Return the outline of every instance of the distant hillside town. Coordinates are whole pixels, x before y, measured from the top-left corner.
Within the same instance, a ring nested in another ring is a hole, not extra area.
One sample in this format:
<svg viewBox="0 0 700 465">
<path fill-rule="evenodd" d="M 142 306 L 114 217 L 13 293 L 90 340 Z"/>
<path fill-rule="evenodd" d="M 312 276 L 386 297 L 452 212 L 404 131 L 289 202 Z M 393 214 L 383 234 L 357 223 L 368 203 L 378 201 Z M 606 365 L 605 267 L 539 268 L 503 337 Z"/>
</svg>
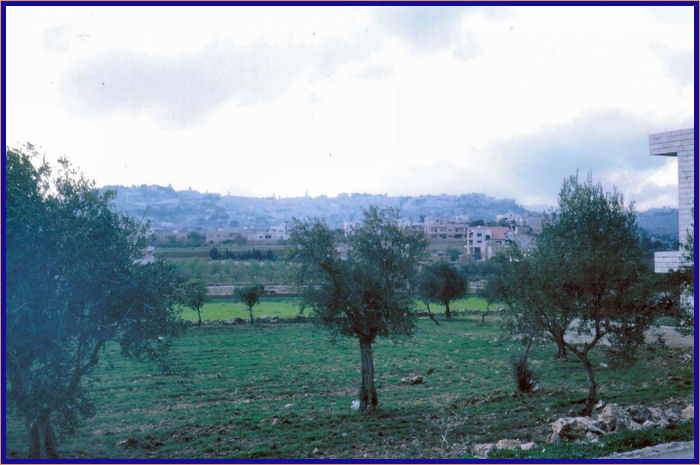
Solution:
<svg viewBox="0 0 700 465">
<path fill-rule="evenodd" d="M 177 244 L 187 243 L 189 238 L 189 245 L 220 244 L 272 244 L 288 239 L 288 225 L 292 219 L 323 218 L 330 227 L 345 229 L 361 219 L 363 210 L 372 205 L 399 208 L 404 220 L 421 226 L 433 241 L 466 240 L 466 227 L 483 225 L 506 226 L 516 235 L 536 234 L 541 227 L 544 212 L 532 212 L 518 205 L 511 199 L 497 199 L 483 194 L 400 196 L 368 194 L 341 194 L 336 197 L 327 197 L 257 198 L 204 193 L 193 190 L 176 191 L 172 188 L 153 185 L 130 186 L 107 186 L 101 189 L 116 191 L 115 205 L 117 209 L 133 217 L 148 220 L 150 224 L 150 234 L 160 242 L 167 241 Z M 667 241 L 678 237 L 678 209 L 661 208 L 638 213 L 639 226 L 654 240 Z"/>
</svg>

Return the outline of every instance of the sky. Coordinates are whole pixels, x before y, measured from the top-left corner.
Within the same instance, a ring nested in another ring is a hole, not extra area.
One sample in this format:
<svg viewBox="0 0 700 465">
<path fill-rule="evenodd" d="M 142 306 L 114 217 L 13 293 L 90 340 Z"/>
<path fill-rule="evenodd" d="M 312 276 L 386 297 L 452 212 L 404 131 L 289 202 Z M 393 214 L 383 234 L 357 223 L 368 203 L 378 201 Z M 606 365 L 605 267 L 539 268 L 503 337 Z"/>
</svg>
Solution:
<svg viewBox="0 0 700 465">
<path fill-rule="evenodd" d="M 499 198 L 511 198 L 525 206 L 554 205 L 564 178 L 578 172 L 619 191 L 640 210 L 678 205 L 676 158 L 649 156 L 648 134 L 693 127 L 693 8 L 689 6 L 448 6 L 407 7 L 273 6 L 10 6 L 6 8 L 6 117 L 7 143 L 12 148 L 31 141 L 50 160 L 65 156 L 99 186 L 152 184 L 232 195 L 290 197 L 366 193 L 400 195 L 484 193 Z"/>
</svg>

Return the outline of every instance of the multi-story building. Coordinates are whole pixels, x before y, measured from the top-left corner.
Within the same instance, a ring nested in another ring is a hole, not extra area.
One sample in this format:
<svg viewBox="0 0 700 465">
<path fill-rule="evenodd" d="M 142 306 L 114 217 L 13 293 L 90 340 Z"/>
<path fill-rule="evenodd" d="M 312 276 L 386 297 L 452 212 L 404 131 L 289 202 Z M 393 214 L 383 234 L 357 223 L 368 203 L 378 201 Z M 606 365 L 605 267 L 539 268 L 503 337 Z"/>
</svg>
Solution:
<svg viewBox="0 0 700 465">
<path fill-rule="evenodd" d="M 464 241 L 467 235 L 468 223 L 468 218 L 463 216 L 451 219 L 443 218 L 425 218 L 423 225 L 425 235 L 432 241 Z"/>
<path fill-rule="evenodd" d="M 280 240 L 288 240 L 290 236 L 287 222 L 286 224 L 271 227 L 267 229 L 252 229 L 244 228 L 242 233 L 249 242 L 277 242 Z"/>
<path fill-rule="evenodd" d="M 236 231 L 232 231 L 220 229 L 214 230 L 207 230 L 205 233 L 205 240 L 207 244 L 218 244 L 222 243 L 226 241 L 233 241 L 240 234 Z"/>
<path fill-rule="evenodd" d="M 510 230 L 508 227 L 491 226 L 468 227 L 466 245 L 467 253 L 471 255 L 478 261 L 491 259 L 498 251 L 503 249 L 508 241 L 507 234 Z"/>
</svg>

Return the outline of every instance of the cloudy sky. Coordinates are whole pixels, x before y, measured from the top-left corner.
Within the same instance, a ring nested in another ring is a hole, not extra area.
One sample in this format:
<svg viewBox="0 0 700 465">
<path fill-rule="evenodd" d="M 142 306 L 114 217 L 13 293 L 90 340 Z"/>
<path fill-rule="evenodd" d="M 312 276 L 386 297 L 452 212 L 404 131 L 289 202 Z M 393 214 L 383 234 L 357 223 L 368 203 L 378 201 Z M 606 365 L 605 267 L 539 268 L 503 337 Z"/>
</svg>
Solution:
<svg viewBox="0 0 700 465">
<path fill-rule="evenodd" d="M 579 170 L 624 193 L 640 209 L 677 205 L 676 159 L 648 156 L 648 134 L 693 126 L 693 7 L 331 7 L 212 7 L 8 6 L 7 10 L 7 136 L 10 147 L 28 141 L 41 147 L 49 159 L 66 156 L 99 185 L 171 184 L 173 188 L 256 196 L 335 195 L 344 191 L 398 195 L 483 193 L 513 199 L 524 205 L 553 204 L 564 177 Z"/>
</svg>

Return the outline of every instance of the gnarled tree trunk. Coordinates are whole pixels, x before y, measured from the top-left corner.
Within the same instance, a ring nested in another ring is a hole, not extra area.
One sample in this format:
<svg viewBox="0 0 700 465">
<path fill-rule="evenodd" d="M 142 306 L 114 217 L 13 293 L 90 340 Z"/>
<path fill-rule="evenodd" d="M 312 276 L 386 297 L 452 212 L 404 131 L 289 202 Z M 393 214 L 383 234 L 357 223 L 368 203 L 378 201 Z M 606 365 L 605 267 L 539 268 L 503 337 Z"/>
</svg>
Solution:
<svg viewBox="0 0 700 465">
<path fill-rule="evenodd" d="M 590 417 L 597 402 L 596 395 L 597 397 L 597 385 L 595 381 L 592 365 L 587 356 L 587 352 L 575 352 L 575 354 L 581 361 L 585 370 L 589 386 L 589 393 L 585 404 L 579 415 Z"/>
<path fill-rule="evenodd" d="M 360 339 L 362 382 L 360 392 L 360 409 L 364 411 L 370 411 L 375 409 L 378 404 L 377 394 L 374 385 L 374 373 L 373 358 L 371 346 L 372 342 Z"/>
<path fill-rule="evenodd" d="M 49 459 L 57 459 L 58 455 L 56 449 L 56 436 L 50 419 L 51 411 L 47 408 L 42 408 L 36 418 L 26 420 L 27 425 L 29 444 L 29 458 L 34 459 L 40 459 L 42 446 L 45 452 L 45 457 Z"/>
<path fill-rule="evenodd" d="M 564 338 L 565 330 L 556 330 L 552 332 L 552 337 L 557 345 L 558 349 L 555 359 L 561 359 L 566 358 L 567 352 L 567 347 Z"/>
<path fill-rule="evenodd" d="M 427 302 L 426 301 L 426 306 L 428 315 L 431 320 L 437 325 L 439 326 L 439 322 L 431 312 L 429 303 Z"/>
<path fill-rule="evenodd" d="M 252 306 L 250 307 L 249 308 L 250 324 L 253 325 L 254 325 L 254 319 L 253 315 Z"/>
<path fill-rule="evenodd" d="M 448 301 L 446 302 L 445 303 L 446 310 L 445 315 L 446 319 L 451 319 L 451 312 L 449 306 L 449 301 Z"/>
</svg>

